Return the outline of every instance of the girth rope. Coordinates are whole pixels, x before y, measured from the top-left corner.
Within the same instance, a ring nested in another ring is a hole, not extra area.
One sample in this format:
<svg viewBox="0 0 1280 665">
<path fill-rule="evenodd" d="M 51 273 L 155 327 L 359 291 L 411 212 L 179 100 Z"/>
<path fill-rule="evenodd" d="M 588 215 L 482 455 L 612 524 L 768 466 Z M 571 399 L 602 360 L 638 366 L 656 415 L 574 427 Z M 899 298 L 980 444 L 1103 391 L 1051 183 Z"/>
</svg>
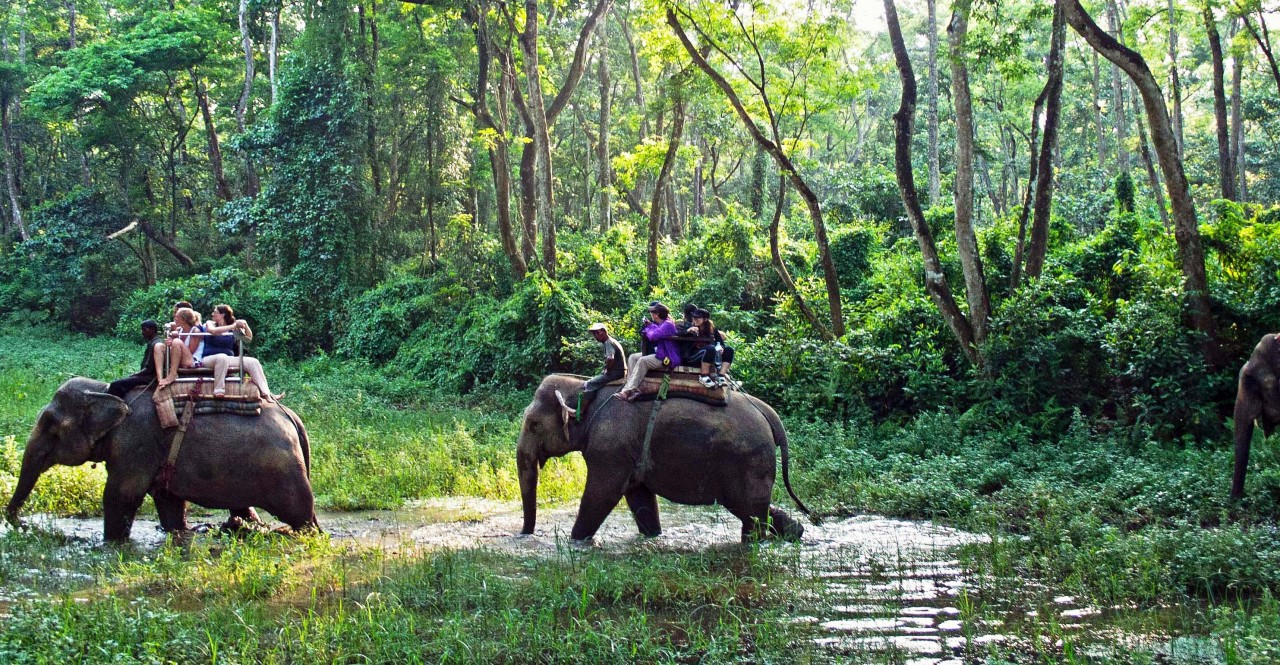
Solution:
<svg viewBox="0 0 1280 665">
<path fill-rule="evenodd" d="M 197 379 L 187 397 L 188 402 L 180 419 L 178 428 L 170 445 L 169 453 L 165 463 L 161 468 L 157 476 L 156 481 L 163 489 L 168 490 L 176 470 L 176 462 L 179 455 L 186 432 L 195 413 L 195 404 L 196 398 L 200 393 L 203 379 Z"/>
<path fill-rule="evenodd" d="M 641 456 L 636 467 L 636 479 L 642 482 L 647 474 L 651 470 L 653 465 L 651 457 L 651 441 L 661 407 L 667 401 L 671 375 L 667 374 L 663 378 L 661 385 L 654 400 L 654 406 L 651 412 L 642 446 Z"/>
</svg>

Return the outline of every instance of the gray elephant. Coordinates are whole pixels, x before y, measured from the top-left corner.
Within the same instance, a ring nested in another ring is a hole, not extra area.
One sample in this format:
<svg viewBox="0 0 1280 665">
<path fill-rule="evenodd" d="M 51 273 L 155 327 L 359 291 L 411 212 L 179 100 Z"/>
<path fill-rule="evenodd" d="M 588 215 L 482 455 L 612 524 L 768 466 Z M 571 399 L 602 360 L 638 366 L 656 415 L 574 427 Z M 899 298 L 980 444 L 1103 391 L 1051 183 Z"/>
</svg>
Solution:
<svg viewBox="0 0 1280 665">
<path fill-rule="evenodd" d="M 187 531 L 186 506 L 188 501 L 210 508 L 232 509 L 233 516 L 251 516 L 250 506 L 263 508 L 295 529 L 318 528 L 309 478 L 310 450 L 306 430 L 296 414 L 279 404 L 264 404 L 260 417 L 225 414 L 196 416 L 188 430 L 167 489 L 157 480 L 175 430 L 162 430 L 149 393 L 134 393 L 128 402 L 105 392 L 108 384 L 78 376 L 65 382 L 40 414 L 27 443 L 16 489 L 6 508 L 6 520 L 17 526 L 19 512 L 41 474 L 56 464 L 75 466 L 90 462 L 105 462 L 107 478 L 103 496 L 104 540 L 128 541 L 136 513 L 147 494 L 152 496 L 162 528 L 170 532 Z"/>
<path fill-rule="evenodd" d="M 1234 445 L 1235 455 L 1230 497 L 1234 500 L 1243 496 L 1252 436 L 1255 420 L 1260 422 L 1266 435 L 1271 435 L 1280 423 L 1280 341 L 1275 334 L 1266 334 L 1257 344 L 1249 359 L 1239 372 L 1237 394 L 1234 410 Z"/>
<path fill-rule="evenodd" d="M 654 402 L 629 402 L 610 398 L 619 389 L 613 385 L 602 389 L 581 421 L 565 422 L 557 391 L 569 396 L 583 389 L 584 377 L 556 374 L 544 378 L 524 413 L 517 448 L 517 463 L 523 506 L 523 534 L 535 532 L 538 472 L 548 459 L 579 450 L 588 466 L 586 484 L 571 537 L 577 541 L 592 538 L 610 512 L 624 496 L 642 535 L 653 537 L 661 533 L 656 496 L 678 503 L 694 505 L 721 504 L 742 521 L 742 540 L 769 535 L 800 538 L 804 527 L 770 504 L 776 470 L 775 447 L 781 450 L 784 485 L 802 512 L 809 513 L 790 488 L 787 438 L 779 417 L 769 405 L 743 393 L 734 393 L 724 407 L 676 397 L 666 400 L 653 426 L 647 469 L 642 463 L 644 441 Z"/>
</svg>

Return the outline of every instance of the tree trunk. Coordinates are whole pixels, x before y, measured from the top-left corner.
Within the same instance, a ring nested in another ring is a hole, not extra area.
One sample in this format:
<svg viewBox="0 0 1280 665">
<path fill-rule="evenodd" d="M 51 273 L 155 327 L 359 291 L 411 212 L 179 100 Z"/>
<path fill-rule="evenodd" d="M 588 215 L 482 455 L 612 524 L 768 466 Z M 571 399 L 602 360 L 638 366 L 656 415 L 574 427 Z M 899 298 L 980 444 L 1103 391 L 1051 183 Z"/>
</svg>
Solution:
<svg viewBox="0 0 1280 665">
<path fill-rule="evenodd" d="M 1026 254 L 1027 226 L 1034 203 L 1035 184 L 1038 180 L 1040 164 L 1039 153 L 1039 130 L 1045 102 L 1049 95 L 1052 81 L 1050 78 L 1033 104 L 1029 140 L 1028 181 L 1020 211 L 1014 260 L 1011 272 L 1011 288 L 1016 288 L 1020 283 Z"/>
<path fill-rule="evenodd" d="M 488 104 L 488 92 L 493 55 L 493 47 L 488 30 L 487 7 L 481 3 L 467 5 L 465 13 L 475 32 L 477 60 L 475 88 L 472 92 L 473 102 L 469 106 L 480 128 L 491 131 L 494 135 L 487 145 L 495 191 L 496 214 L 502 246 L 510 264 L 514 280 L 521 280 L 527 275 L 528 265 L 516 241 L 511 215 L 510 155 L 507 135 L 509 123 L 507 113 L 510 103 L 512 80 L 504 66 L 496 78 L 498 109 L 496 117 L 490 110 Z"/>
<path fill-rule="evenodd" d="M 1167 7 L 1169 25 L 1168 38 L 1168 51 L 1170 67 L 1170 80 L 1172 103 L 1172 125 L 1180 155 L 1184 153 L 1185 147 L 1183 127 L 1182 94 L 1178 70 L 1178 50 L 1176 9 L 1174 0 L 1168 0 Z"/>
<path fill-rule="evenodd" d="M 1100 73 L 1099 56 L 1095 50 L 1092 54 L 1092 98 L 1096 135 L 1096 145 L 1097 165 L 1100 169 L 1105 168 L 1106 160 L 1106 134 L 1101 110 L 1100 87 Z"/>
<path fill-rule="evenodd" d="M 357 3 L 357 12 L 359 32 L 356 44 L 357 57 L 362 67 L 360 78 L 362 84 L 365 109 L 365 150 L 371 173 L 370 174 L 375 196 L 380 198 L 383 192 L 381 168 L 378 146 L 376 119 L 376 73 L 378 53 L 378 35 L 376 23 L 376 2 L 371 6 L 370 15 L 366 18 L 364 3 Z M 366 43 L 366 31 L 369 37 Z"/>
<path fill-rule="evenodd" d="M 1039 156 L 1038 176 L 1035 186 L 1034 215 L 1026 264 L 1027 278 L 1036 279 L 1041 275 L 1047 253 L 1048 233 L 1050 222 L 1054 174 L 1053 157 L 1057 143 L 1064 72 L 1065 22 L 1060 2 L 1055 2 L 1050 51 L 1048 58 L 1043 142 Z"/>
<path fill-rule="evenodd" d="M 191 74 L 193 85 L 202 119 L 206 129 L 209 157 L 215 183 L 215 192 L 218 198 L 224 201 L 231 201 L 233 196 L 230 186 L 225 177 L 221 150 L 215 124 L 211 112 L 206 85 L 193 67 Z"/>
<path fill-rule="evenodd" d="M 4 156 L 4 172 L 12 222 L 18 230 L 21 240 L 26 241 L 31 239 L 23 220 L 17 176 L 18 167 L 12 129 L 11 112 L 13 101 L 7 97 L 0 99 L 0 128 L 2 132 Z"/>
<path fill-rule="evenodd" d="M 244 57 L 244 80 L 241 95 L 235 107 L 235 115 L 239 132 L 245 132 L 247 109 L 250 100 L 255 73 L 253 55 L 253 46 L 249 21 L 249 0 L 239 0 L 238 19 L 241 40 L 241 44 Z"/>
<path fill-rule="evenodd" d="M 886 20 L 896 64 L 902 83 L 901 100 L 899 108 L 893 117 L 895 134 L 895 174 L 906 213 L 922 252 L 926 288 L 946 323 L 957 339 L 962 351 L 974 366 L 981 366 L 981 360 L 975 344 L 972 328 L 951 293 L 938 254 L 932 234 L 924 218 L 915 186 L 912 168 L 911 149 L 914 127 L 914 116 L 917 97 L 916 80 L 903 39 L 894 0 L 884 0 Z"/>
<path fill-rule="evenodd" d="M 269 77 L 271 92 L 271 104 L 274 105 L 278 94 L 277 72 L 279 48 L 279 30 L 281 14 L 283 9 L 283 0 L 279 0 L 271 13 L 268 58 Z"/>
<path fill-rule="evenodd" d="M 1209 41 L 1212 66 L 1212 80 L 1219 170 L 1220 192 L 1222 199 L 1237 201 L 1235 183 L 1234 162 L 1230 138 L 1230 122 L 1228 117 L 1225 87 L 1225 66 L 1222 46 L 1216 22 L 1210 5 L 1206 2 L 1202 8 L 1204 24 Z"/>
<path fill-rule="evenodd" d="M 1166 232 L 1171 229 L 1171 225 L 1162 186 L 1156 171 L 1155 165 L 1151 155 L 1147 135 L 1142 123 L 1138 123 L 1138 127 L 1140 142 L 1140 149 L 1152 194 L 1156 202 L 1157 208 L 1164 228 Z"/>
<path fill-rule="evenodd" d="M 1235 162 L 1235 171 L 1237 175 L 1237 192 L 1239 200 L 1247 202 L 1249 198 L 1247 185 L 1242 106 L 1242 56 L 1238 53 L 1233 53 L 1231 110 L 1232 116 L 1231 122 L 1232 126 L 1231 131 L 1232 155 Z"/>
<path fill-rule="evenodd" d="M 235 116 L 239 133 L 244 134 L 246 127 L 247 108 L 250 100 L 255 72 L 253 57 L 253 46 L 249 22 L 249 0 L 240 0 L 238 7 L 238 20 L 245 66 L 244 81 L 241 95 L 235 107 Z M 250 196 L 254 196 L 260 191 L 260 183 L 252 157 L 245 153 L 246 172 L 245 193 Z"/>
<path fill-rule="evenodd" d="M 1127 145 L 1127 121 L 1124 100 L 1124 93 L 1120 70 L 1113 60 L 1112 75 L 1112 117 L 1116 148 L 1116 173 L 1127 173 L 1130 169 L 1130 157 Z M 1111 35 L 1117 43 L 1122 39 L 1121 30 L 1121 22 L 1115 0 L 1108 0 L 1107 8 Z"/>
<path fill-rule="evenodd" d="M 927 94 L 928 164 L 928 193 L 930 205 L 937 205 L 940 199 L 939 123 L 938 98 L 937 47 L 937 33 L 936 0 L 927 0 L 927 59 L 928 71 Z"/>
<path fill-rule="evenodd" d="M 596 144 L 599 196 L 599 215 L 601 232 L 608 231 L 612 224 L 611 202 L 612 173 L 609 140 L 611 132 L 611 83 L 608 59 L 607 32 L 602 35 L 601 49 L 599 53 L 598 74 L 600 107 L 599 112 L 599 130 Z"/>
<path fill-rule="evenodd" d="M 643 90 L 641 69 L 637 50 L 628 25 L 628 21 L 621 18 L 618 22 L 628 47 L 630 58 L 631 70 L 634 83 L 634 98 L 637 109 L 640 114 L 640 139 L 647 138 L 650 133 L 650 129 Z"/>
<path fill-rule="evenodd" d="M 69 49 L 73 49 L 77 48 L 77 13 L 76 0 L 68 0 L 66 4 L 67 8 L 68 16 Z"/>
<path fill-rule="evenodd" d="M 838 277 L 831 254 L 820 204 L 817 197 L 779 143 L 765 136 L 746 110 L 734 89 L 707 61 L 698 48 L 694 46 L 681 26 L 673 7 L 667 6 L 666 19 L 695 63 L 723 93 L 756 143 L 773 157 L 780 170 L 790 178 L 792 185 L 804 201 L 813 225 L 828 298 L 831 321 L 831 334 L 838 338 L 843 336 L 845 331 Z M 774 127 L 775 137 L 778 130 Z"/>
<path fill-rule="evenodd" d="M 683 102 L 678 99 L 674 103 L 671 135 L 660 171 L 656 182 L 650 207 L 647 264 L 647 282 L 650 287 L 658 285 L 658 239 L 660 235 L 661 219 L 667 184 L 673 169 L 682 137 L 685 120 Z"/>
<path fill-rule="evenodd" d="M 974 159 L 974 123 L 967 65 L 966 39 L 971 0 L 956 0 L 948 31 L 950 38 L 953 99 L 956 126 L 955 203 L 954 223 L 958 251 L 964 276 L 970 323 L 973 331 L 975 343 L 980 349 L 985 342 L 990 313 L 990 305 L 981 258 L 973 225 L 974 193 L 973 165 Z"/>
<path fill-rule="evenodd" d="M 525 0 L 525 25 L 518 37 L 522 51 L 527 93 L 525 116 L 532 140 L 533 160 L 528 164 L 533 170 L 531 183 L 521 173 L 522 187 L 532 183 L 533 190 L 524 189 L 522 193 L 525 198 L 533 195 L 533 210 L 542 227 L 543 267 L 548 276 L 554 278 L 556 267 L 556 230 L 552 212 L 552 167 L 550 150 L 549 127 L 566 106 L 584 72 L 591 38 L 599 19 L 612 7 L 612 0 L 598 0 L 580 30 L 574 55 L 566 80 L 548 107 L 542 94 L 538 47 L 538 0 Z M 522 159 L 522 171 L 526 164 L 527 159 Z"/>
<path fill-rule="evenodd" d="M 1176 240 L 1179 246 L 1184 285 L 1190 305 L 1192 326 L 1206 336 L 1204 354 L 1211 365 L 1216 366 L 1216 326 L 1210 311 L 1204 256 L 1195 210 L 1161 90 L 1142 56 L 1103 32 L 1081 6 L 1079 0 L 1063 0 L 1067 21 L 1094 49 L 1126 72 L 1137 87 L 1143 101 L 1155 149 L 1171 202 Z"/>
<path fill-rule="evenodd" d="M 817 315 L 808 304 L 797 287 L 781 255 L 779 232 L 780 221 L 785 204 L 788 180 L 786 174 L 779 174 L 777 194 L 773 213 L 769 227 L 769 235 L 771 258 L 776 272 L 803 315 L 825 339 L 831 336 Z"/>
<path fill-rule="evenodd" d="M 1258 15 L 1260 30 L 1254 27 L 1247 15 L 1242 17 L 1243 22 L 1246 28 L 1263 53 L 1267 60 L 1278 90 L 1280 92 L 1280 70 L 1272 49 L 1269 37 L 1269 31 L 1265 23 L 1264 13 L 1259 8 Z"/>
</svg>

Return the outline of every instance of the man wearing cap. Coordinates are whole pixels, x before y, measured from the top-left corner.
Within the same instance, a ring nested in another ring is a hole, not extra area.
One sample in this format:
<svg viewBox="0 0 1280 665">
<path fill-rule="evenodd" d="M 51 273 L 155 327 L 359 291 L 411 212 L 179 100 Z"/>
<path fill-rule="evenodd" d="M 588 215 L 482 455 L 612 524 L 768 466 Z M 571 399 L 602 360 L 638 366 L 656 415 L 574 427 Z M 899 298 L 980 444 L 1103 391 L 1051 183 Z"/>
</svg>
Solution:
<svg viewBox="0 0 1280 665">
<path fill-rule="evenodd" d="M 609 335 L 607 327 L 604 323 L 596 323 L 587 328 L 593 337 L 602 344 L 603 349 L 604 369 L 602 373 L 588 380 L 579 396 L 577 409 L 569 412 L 569 416 L 576 417 L 580 420 L 600 389 L 607 384 L 624 378 L 627 369 L 626 364 L 626 355 L 620 343 Z"/>
</svg>

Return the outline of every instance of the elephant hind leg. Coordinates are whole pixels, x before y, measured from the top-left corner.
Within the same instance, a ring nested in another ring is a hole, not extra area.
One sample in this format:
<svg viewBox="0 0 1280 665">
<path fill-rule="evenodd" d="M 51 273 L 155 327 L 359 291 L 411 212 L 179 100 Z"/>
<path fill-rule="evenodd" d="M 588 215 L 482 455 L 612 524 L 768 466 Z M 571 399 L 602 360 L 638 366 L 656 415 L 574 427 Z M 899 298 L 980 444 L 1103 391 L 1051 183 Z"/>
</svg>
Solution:
<svg viewBox="0 0 1280 665">
<path fill-rule="evenodd" d="M 647 487 L 639 486 L 626 493 L 625 497 L 634 518 L 641 534 L 647 537 L 655 537 L 661 534 L 660 518 L 655 494 Z"/>
<path fill-rule="evenodd" d="M 623 497 L 623 487 L 627 480 L 627 473 L 609 472 L 589 468 L 587 480 L 577 516 L 571 534 L 573 540 L 586 540 L 593 537 L 610 513 Z"/>
<path fill-rule="evenodd" d="M 187 521 L 187 502 L 168 491 L 158 488 L 152 495 L 161 527 L 166 532 L 183 532 L 192 530 Z"/>
</svg>

